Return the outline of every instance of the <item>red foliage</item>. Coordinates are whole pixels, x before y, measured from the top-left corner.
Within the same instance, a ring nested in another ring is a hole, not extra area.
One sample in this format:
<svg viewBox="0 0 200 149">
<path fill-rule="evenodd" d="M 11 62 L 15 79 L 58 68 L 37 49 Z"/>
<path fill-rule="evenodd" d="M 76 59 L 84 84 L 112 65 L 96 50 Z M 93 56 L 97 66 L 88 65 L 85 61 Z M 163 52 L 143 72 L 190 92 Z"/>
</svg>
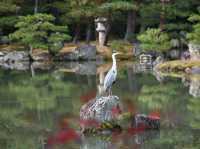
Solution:
<svg viewBox="0 0 200 149">
<path fill-rule="evenodd" d="M 92 99 L 94 99 L 96 96 L 96 90 L 92 90 L 92 91 L 87 92 L 89 93 L 84 94 L 81 96 L 80 97 L 81 101 L 85 103 Z"/>
<path fill-rule="evenodd" d="M 146 125 L 142 124 L 139 125 L 139 126 L 135 128 L 133 127 L 128 128 L 128 130 L 127 130 L 129 134 L 133 135 L 138 133 L 141 132 L 145 131 L 146 127 L 147 129 Z"/>
<path fill-rule="evenodd" d="M 51 145 L 62 144 L 69 143 L 67 142 L 78 140 L 79 138 L 79 136 L 74 129 L 68 129 L 70 128 L 63 130 L 62 130 L 58 132 L 54 135 L 48 138 L 47 145 Z"/>
<path fill-rule="evenodd" d="M 149 118 L 154 119 L 160 119 L 160 112 L 156 112 L 158 111 L 155 112 L 151 112 L 148 116 Z"/>
<path fill-rule="evenodd" d="M 113 116 L 116 117 L 122 113 L 122 110 L 121 110 L 119 105 L 117 105 L 117 106 L 112 108 L 111 111 Z"/>
<path fill-rule="evenodd" d="M 100 123 L 95 120 L 91 120 L 93 119 L 89 120 L 80 120 L 80 124 L 81 126 L 90 127 L 99 127 L 100 125 Z"/>
</svg>

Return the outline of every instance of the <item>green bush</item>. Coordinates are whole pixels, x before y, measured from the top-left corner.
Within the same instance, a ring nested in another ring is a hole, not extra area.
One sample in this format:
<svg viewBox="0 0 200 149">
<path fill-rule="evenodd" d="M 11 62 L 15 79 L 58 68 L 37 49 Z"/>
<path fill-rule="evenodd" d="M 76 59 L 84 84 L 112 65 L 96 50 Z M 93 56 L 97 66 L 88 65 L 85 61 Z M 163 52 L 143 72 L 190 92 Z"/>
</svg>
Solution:
<svg viewBox="0 0 200 149">
<path fill-rule="evenodd" d="M 110 45 L 112 49 L 117 51 L 124 52 L 130 51 L 130 48 L 133 48 L 133 45 L 130 45 L 132 44 L 128 42 L 123 40 L 115 40 L 111 41 Z"/>
<path fill-rule="evenodd" d="M 160 29 L 155 29 L 151 28 L 153 29 L 148 29 L 143 33 L 137 36 L 137 39 L 141 42 L 141 46 L 142 50 L 147 51 L 156 51 L 161 52 L 169 50 L 171 48 L 170 39 L 167 33 L 162 32 Z"/>
<path fill-rule="evenodd" d="M 194 44 L 200 44 L 200 8 L 199 6 L 198 12 L 199 12 L 198 14 L 194 14 L 189 17 L 188 19 L 189 21 L 194 23 L 193 26 L 193 30 L 192 32 L 187 34 L 187 38 L 189 41 L 190 42 Z"/>
</svg>

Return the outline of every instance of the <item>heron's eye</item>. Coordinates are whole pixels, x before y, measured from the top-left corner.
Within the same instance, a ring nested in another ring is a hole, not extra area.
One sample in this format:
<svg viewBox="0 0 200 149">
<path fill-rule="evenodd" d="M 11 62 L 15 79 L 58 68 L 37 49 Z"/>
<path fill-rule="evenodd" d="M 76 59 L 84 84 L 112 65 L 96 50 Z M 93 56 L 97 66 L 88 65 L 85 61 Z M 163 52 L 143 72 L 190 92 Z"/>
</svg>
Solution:
<svg viewBox="0 0 200 149">
<path fill-rule="evenodd" d="M 115 73 L 115 71 L 112 72 Z"/>
</svg>

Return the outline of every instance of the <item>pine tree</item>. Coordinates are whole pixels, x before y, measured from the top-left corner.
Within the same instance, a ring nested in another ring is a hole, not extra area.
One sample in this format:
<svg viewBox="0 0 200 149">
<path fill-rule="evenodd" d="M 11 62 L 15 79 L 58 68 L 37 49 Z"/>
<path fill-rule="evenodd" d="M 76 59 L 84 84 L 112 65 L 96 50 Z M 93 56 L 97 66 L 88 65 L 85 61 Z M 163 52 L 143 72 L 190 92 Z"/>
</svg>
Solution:
<svg viewBox="0 0 200 149">
<path fill-rule="evenodd" d="M 194 44 L 200 44 L 200 7 L 198 8 L 198 12 L 197 14 L 193 14 L 187 19 L 191 22 L 194 23 L 193 26 L 193 30 L 192 32 L 187 34 L 187 37 L 189 41 L 190 42 Z"/>
<path fill-rule="evenodd" d="M 141 43 L 141 46 L 142 50 L 147 51 L 154 51 L 163 52 L 170 49 L 171 48 L 170 41 L 168 34 L 161 31 L 161 29 L 155 29 L 151 28 L 153 29 L 148 29 L 143 33 L 139 35 L 138 34 L 138 39 Z"/>
<path fill-rule="evenodd" d="M 7 34 L 13 31 L 14 29 L 14 24 L 16 23 L 17 19 L 17 15 L 20 9 L 20 7 L 21 1 L 17 0 L 17 1 L 12 0 L 9 0 L 5 1 L 1 1 L 0 4 L 0 40 L 6 39 Z"/>
<path fill-rule="evenodd" d="M 20 18 L 18 22 L 14 27 L 18 28 L 14 33 L 10 34 L 10 39 L 17 41 L 29 47 L 31 56 L 33 48 L 38 48 L 45 49 L 50 51 L 50 53 L 55 54 L 58 50 L 62 48 L 63 44 L 63 41 L 71 39 L 70 38 L 70 37 L 66 32 L 68 31 L 67 26 L 58 26 L 52 23 L 55 19 L 56 18 L 51 15 L 38 13 L 38 14 L 33 15 L 29 15 L 21 17 Z"/>
</svg>

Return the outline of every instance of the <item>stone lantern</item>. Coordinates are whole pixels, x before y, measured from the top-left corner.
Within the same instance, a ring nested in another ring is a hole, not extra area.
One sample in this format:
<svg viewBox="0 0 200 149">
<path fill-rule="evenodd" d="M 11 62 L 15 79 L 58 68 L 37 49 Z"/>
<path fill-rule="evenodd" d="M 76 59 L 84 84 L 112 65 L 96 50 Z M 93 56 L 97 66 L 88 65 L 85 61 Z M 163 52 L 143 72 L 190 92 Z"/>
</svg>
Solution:
<svg viewBox="0 0 200 149">
<path fill-rule="evenodd" d="M 98 17 L 100 18 L 95 19 L 96 26 L 97 26 L 96 30 L 98 33 L 99 46 L 104 46 L 106 39 L 106 27 L 107 19 L 103 17 Z"/>
</svg>

